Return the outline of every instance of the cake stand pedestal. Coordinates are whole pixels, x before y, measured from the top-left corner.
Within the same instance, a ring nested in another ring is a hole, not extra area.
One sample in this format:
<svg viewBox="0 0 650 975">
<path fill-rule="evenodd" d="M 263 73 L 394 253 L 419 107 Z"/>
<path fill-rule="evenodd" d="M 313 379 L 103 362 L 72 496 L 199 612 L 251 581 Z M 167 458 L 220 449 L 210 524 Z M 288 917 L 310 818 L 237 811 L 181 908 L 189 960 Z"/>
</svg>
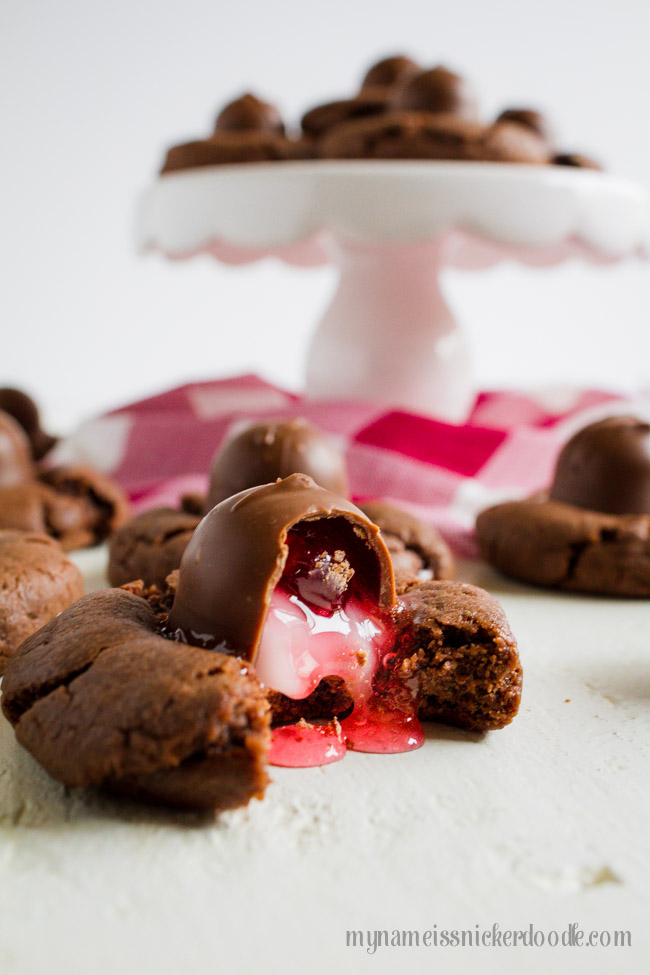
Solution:
<svg viewBox="0 0 650 975">
<path fill-rule="evenodd" d="M 375 400 L 459 421 L 466 415 L 474 396 L 467 342 L 441 292 L 440 272 L 447 267 L 469 270 L 486 268 L 506 259 L 544 268 L 576 256 L 595 263 L 606 263 L 649 252 L 650 198 L 647 188 L 600 172 L 548 166 L 426 161 L 321 161 L 212 167 L 168 174 L 157 179 L 141 198 L 137 220 L 138 242 L 142 250 L 156 250 L 175 260 L 207 253 L 226 263 L 242 265 L 271 255 L 297 267 L 334 263 L 340 270 L 338 289 L 311 341 L 306 372 L 306 393 L 319 398 L 357 398 Z"/>
</svg>

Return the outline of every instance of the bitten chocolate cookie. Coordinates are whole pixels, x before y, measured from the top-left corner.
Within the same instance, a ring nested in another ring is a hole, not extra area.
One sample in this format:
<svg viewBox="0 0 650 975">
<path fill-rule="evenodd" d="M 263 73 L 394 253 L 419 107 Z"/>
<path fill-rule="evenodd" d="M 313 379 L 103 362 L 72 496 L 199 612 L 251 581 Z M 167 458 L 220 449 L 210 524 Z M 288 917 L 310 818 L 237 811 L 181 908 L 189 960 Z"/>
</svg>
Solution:
<svg viewBox="0 0 650 975">
<path fill-rule="evenodd" d="M 510 723 L 518 712 L 521 694 L 522 671 L 516 644 L 501 606 L 490 594 L 474 586 L 450 581 L 432 581 L 415 585 L 400 599 L 406 655 L 400 666 L 400 675 L 407 680 L 413 677 L 417 683 L 419 701 L 418 714 L 421 719 L 446 722 L 470 730 L 483 731 L 501 728 Z"/>
<path fill-rule="evenodd" d="M 483 590 L 451 582 L 411 582 L 405 594 L 395 600 L 391 564 L 384 535 L 362 510 L 320 488 L 310 478 L 297 473 L 279 482 L 247 490 L 221 503 L 201 522 L 183 557 L 168 625 L 169 631 L 192 645 L 228 647 L 252 662 L 269 695 L 275 724 L 347 716 L 353 708 L 352 721 L 369 706 L 384 712 L 383 727 L 390 726 L 398 714 L 446 721 L 479 731 L 502 727 L 515 717 L 519 702 L 521 671 L 515 643 L 500 606 Z"/>
<path fill-rule="evenodd" d="M 487 592 L 471 585 L 443 580 L 413 584 L 398 600 L 400 634 L 393 653 L 394 667 L 377 675 L 374 693 L 386 700 L 400 700 L 406 688 L 420 720 L 443 722 L 469 730 L 481 732 L 500 729 L 512 722 L 519 709 L 523 676 L 517 645 L 500 604 Z M 308 698 L 297 702 L 274 691 L 269 694 L 275 725 L 304 719 L 308 721 L 347 717 L 353 708 L 353 702 L 342 679 L 334 677 L 324 679 Z"/>
<path fill-rule="evenodd" d="M 527 500 L 508 502 L 487 509 L 477 518 L 477 537 L 483 557 L 496 568 L 510 576 L 537 585 L 615 596 L 650 597 L 650 424 L 632 417 L 613 417 L 587 426 L 570 439 L 560 453 L 551 489 Z"/>
<path fill-rule="evenodd" d="M 23 643 L 8 665 L 1 704 L 20 741 L 50 773 L 68 785 L 94 785 L 188 808 L 233 808 L 264 792 L 266 760 L 279 765 L 324 764 L 349 749 L 383 753 L 413 750 L 425 741 L 417 715 L 483 731 L 507 725 L 518 709 L 521 674 L 516 646 L 499 606 L 481 589 L 445 582 L 412 582 L 403 597 L 396 599 L 392 563 L 380 530 L 358 507 L 324 489 L 302 473 L 284 479 L 240 492 L 217 505 L 199 524 L 184 553 L 179 572 L 170 573 L 163 590 L 136 582 L 121 590 L 105 590 L 83 598 Z M 327 728 L 308 723 L 323 711 L 333 720 Z M 268 737 L 271 712 L 278 730 Z"/>
<path fill-rule="evenodd" d="M 487 126 L 452 115 L 435 115 L 421 111 L 393 111 L 375 117 L 343 123 L 326 133 L 317 143 L 317 154 L 323 158 L 426 159 L 530 163 L 540 164 L 549 162 L 548 149 L 536 133 L 518 124 L 505 122 Z"/>
<path fill-rule="evenodd" d="M 225 810 L 246 804 L 252 797 L 262 798 L 266 784 L 265 757 L 269 742 L 267 702 L 252 672 L 236 658 L 177 643 L 160 636 L 157 617 L 145 599 L 121 590 L 103 590 L 84 597 L 24 643 L 10 662 L 2 686 L 2 709 L 15 728 L 17 739 L 53 776 L 69 786 L 95 786 L 183 808 Z"/>
<path fill-rule="evenodd" d="M 116 587 L 135 580 L 142 580 L 146 586 L 156 585 L 163 588 L 168 575 L 180 566 L 182 556 L 194 530 L 200 521 L 200 516 L 170 508 L 158 508 L 139 514 L 120 528 L 111 539 L 108 578 L 111 585 Z"/>
<path fill-rule="evenodd" d="M 454 573 L 454 560 L 449 547 L 435 528 L 409 513 L 381 501 L 374 501 L 360 504 L 361 510 L 379 527 L 391 557 L 398 592 L 414 581 L 428 581 L 432 579 L 450 579 Z"/>
<path fill-rule="evenodd" d="M 4 672 L 8 661 L 22 642 L 28 637 L 83 595 L 84 588 L 82 576 L 77 567 L 69 561 L 55 541 L 44 535 L 0 530 L 0 675 Z"/>
</svg>

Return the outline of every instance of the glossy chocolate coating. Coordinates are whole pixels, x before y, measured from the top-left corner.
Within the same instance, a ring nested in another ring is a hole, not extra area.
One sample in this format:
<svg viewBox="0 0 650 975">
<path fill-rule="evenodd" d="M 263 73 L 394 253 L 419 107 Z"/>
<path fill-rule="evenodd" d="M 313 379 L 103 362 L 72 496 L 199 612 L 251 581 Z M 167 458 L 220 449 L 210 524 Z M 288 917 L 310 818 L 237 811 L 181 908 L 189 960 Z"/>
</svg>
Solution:
<svg viewBox="0 0 650 975">
<path fill-rule="evenodd" d="M 470 120 L 477 119 L 477 101 L 474 91 L 465 79 L 442 66 L 438 66 L 430 70 L 424 71 L 407 78 L 404 84 L 399 86 L 395 93 L 393 106 L 396 110 L 417 111 L 424 111 L 435 114 L 442 113 L 454 115 Z"/>
<path fill-rule="evenodd" d="M 617 515 L 634 514 L 650 514 L 650 423 L 631 416 L 609 417 L 583 428 L 568 441 L 560 453 L 550 494 L 550 499 L 595 511 Z"/>
<path fill-rule="evenodd" d="M 385 58 L 371 66 L 364 77 L 360 89 L 389 87 L 421 71 L 421 67 L 411 59 L 403 55 L 398 55 Z"/>
<path fill-rule="evenodd" d="M 349 488 L 344 457 L 325 434 L 303 418 L 269 420 L 251 424 L 222 445 L 213 459 L 209 492 L 205 507 L 206 512 L 225 499 L 248 488 L 265 484 L 294 473 L 304 473 L 313 478 L 319 486 L 338 495 L 348 496 Z"/>
<path fill-rule="evenodd" d="M 20 485 L 33 479 L 33 467 L 31 447 L 26 435 L 22 428 L 14 418 L 7 413 L 0 411 L 0 487 L 12 487 Z"/>
<path fill-rule="evenodd" d="M 331 518 L 332 531 L 346 531 L 354 546 L 368 550 L 377 590 L 373 595 L 379 608 L 389 610 L 396 600 L 390 556 L 377 527 L 352 503 L 325 490 L 304 474 L 293 474 L 283 480 L 241 492 L 213 508 L 196 529 L 185 551 L 179 573 L 178 587 L 167 626 L 173 635 L 192 644 L 227 650 L 254 661 L 273 591 L 281 578 L 288 554 L 287 535 L 292 526 Z"/>
<path fill-rule="evenodd" d="M 541 113 L 533 109 L 519 108 L 510 108 L 503 111 L 496 120 L 497 123 L 505 121 L 509 122 L 513 122 L 526 127 L 534 132 L 546 143 L 549 148 L 554 144 L 554 134 L 547 118 Z"/>
<path fill-rule="evenodd" d="M 285 129 L 284 123 L 278 110 L 275 106 L 260 99 L 251 93 L 246 93 L 228 104 L 221 110 L 216 120 L 216 131 L 255 131 L 284 134 Z"/>
<path fill-rule="evenodd" d="M 29 395 L 18 389 L 9 387 L 0 389 L 0 410 L 10 414 L 20 425 L 26 433 L 30 441 L 33 455 L 35 460 L 39 460 L 57 443 L 57 438 L 50 436 L 41 428 L 39 411 L 37 405 Z"/>
</svg>

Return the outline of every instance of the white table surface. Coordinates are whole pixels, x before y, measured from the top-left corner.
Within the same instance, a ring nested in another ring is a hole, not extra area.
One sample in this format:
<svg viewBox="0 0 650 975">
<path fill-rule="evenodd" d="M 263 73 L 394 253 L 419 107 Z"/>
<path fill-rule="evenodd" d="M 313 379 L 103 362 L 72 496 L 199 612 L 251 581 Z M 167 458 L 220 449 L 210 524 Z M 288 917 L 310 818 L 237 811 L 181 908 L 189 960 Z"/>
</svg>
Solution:
<svg viewBox="0 0 650 975">
<path fill-rule="evenodd" d="M 526 675 L 521 712 L 510 728 L 482 737 L 442 726 L 430 726 L 423 749 L 405 756 L 348 755 L 340 764 L 309 770 L 274 769 L 265 800 L 215 820 L 166 812 L 63 787 L 50 779 L 15 742 L 9 723 L 0 719 L 0 971 L 5 975 L 45 973 L 253 972 L 259 963 L 268 972 L 522 972 L 647 972 L 650 956 L 647 931 L 650 791 L 648 786 L 650 673 L 648 604 L 550 594 L 508 583 L 477 564 L 461 564 L 459 576 L 486 585 L 501 598 L 519 642 Z M 631 930 L 632 948 L 381 948 L 374 954 L 345 945 L 347 929 L 471 929 L 496 922 L 503 928 L 565 929 L 572 922 L 585 929 Z M 90 587 L 99 583 L 97 556 L 82 554 Z"/>
</svg>

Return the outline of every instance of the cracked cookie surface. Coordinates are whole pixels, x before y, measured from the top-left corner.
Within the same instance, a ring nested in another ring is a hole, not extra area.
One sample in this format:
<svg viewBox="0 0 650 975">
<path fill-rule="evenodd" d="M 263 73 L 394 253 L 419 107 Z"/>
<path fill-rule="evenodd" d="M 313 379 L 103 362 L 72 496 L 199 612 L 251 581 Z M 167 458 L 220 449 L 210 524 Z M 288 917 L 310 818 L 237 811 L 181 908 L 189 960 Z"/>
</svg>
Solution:
<svg viewBox="0 0 650 975">
<path fill-rule="evenodd" d="M 251 669 L 235 658 L 178 643 L 160 636 L 158 618 L 147 601 L 125 590 L 105 590 L 87 595 L 25 642 L 11 661 L 3 682 L 2 707 L 20 742 L 52 776 L 70 786 L 96 786 L 179 807 L 224 810 L 246 804 L 253 797 L 262 797 L 266 785 L 265 758 L 269 740 L 269 706 Z"/>
<path fill-rule="evenodd" d="M 108 573 L 109 583 L 115 587 L 137 580 L 142 580 L 146 586 L 155 585 L 163 589 L 168 574 L 179 568 L 182 556 L 193 532 L 202 516 L 169 507 L 150 510 L 138 515 L 117 531 L 111 540 Z"/>
<path fill-rule="evenodd" d="M 537 585 L 596 594 L 633 597 L 650 597 L 650 515 L 614 515 L 592 511 L 561 502 L 547 500 L 545 495 L 530 499 L 503 503 L 483 511 L 477 518 L 477 537 L 481 553 L 487 562 L 508 576 Z"/>
<path fill-rule="evenodd" d="M 418 715 L 421 720 L 442 721 L 465 729 L 482 732 L 501 728 L 510 723 L 518 712 L 521 697 L 522 671 L 517 646 L 502 607 L 488 592 L 468 584 L 442 580 L 415 584 L 400 599 L 406 654 L 400 666 L 400 676 L 405 682 L 414 681 L 417 687 Z"/>
</svg>

